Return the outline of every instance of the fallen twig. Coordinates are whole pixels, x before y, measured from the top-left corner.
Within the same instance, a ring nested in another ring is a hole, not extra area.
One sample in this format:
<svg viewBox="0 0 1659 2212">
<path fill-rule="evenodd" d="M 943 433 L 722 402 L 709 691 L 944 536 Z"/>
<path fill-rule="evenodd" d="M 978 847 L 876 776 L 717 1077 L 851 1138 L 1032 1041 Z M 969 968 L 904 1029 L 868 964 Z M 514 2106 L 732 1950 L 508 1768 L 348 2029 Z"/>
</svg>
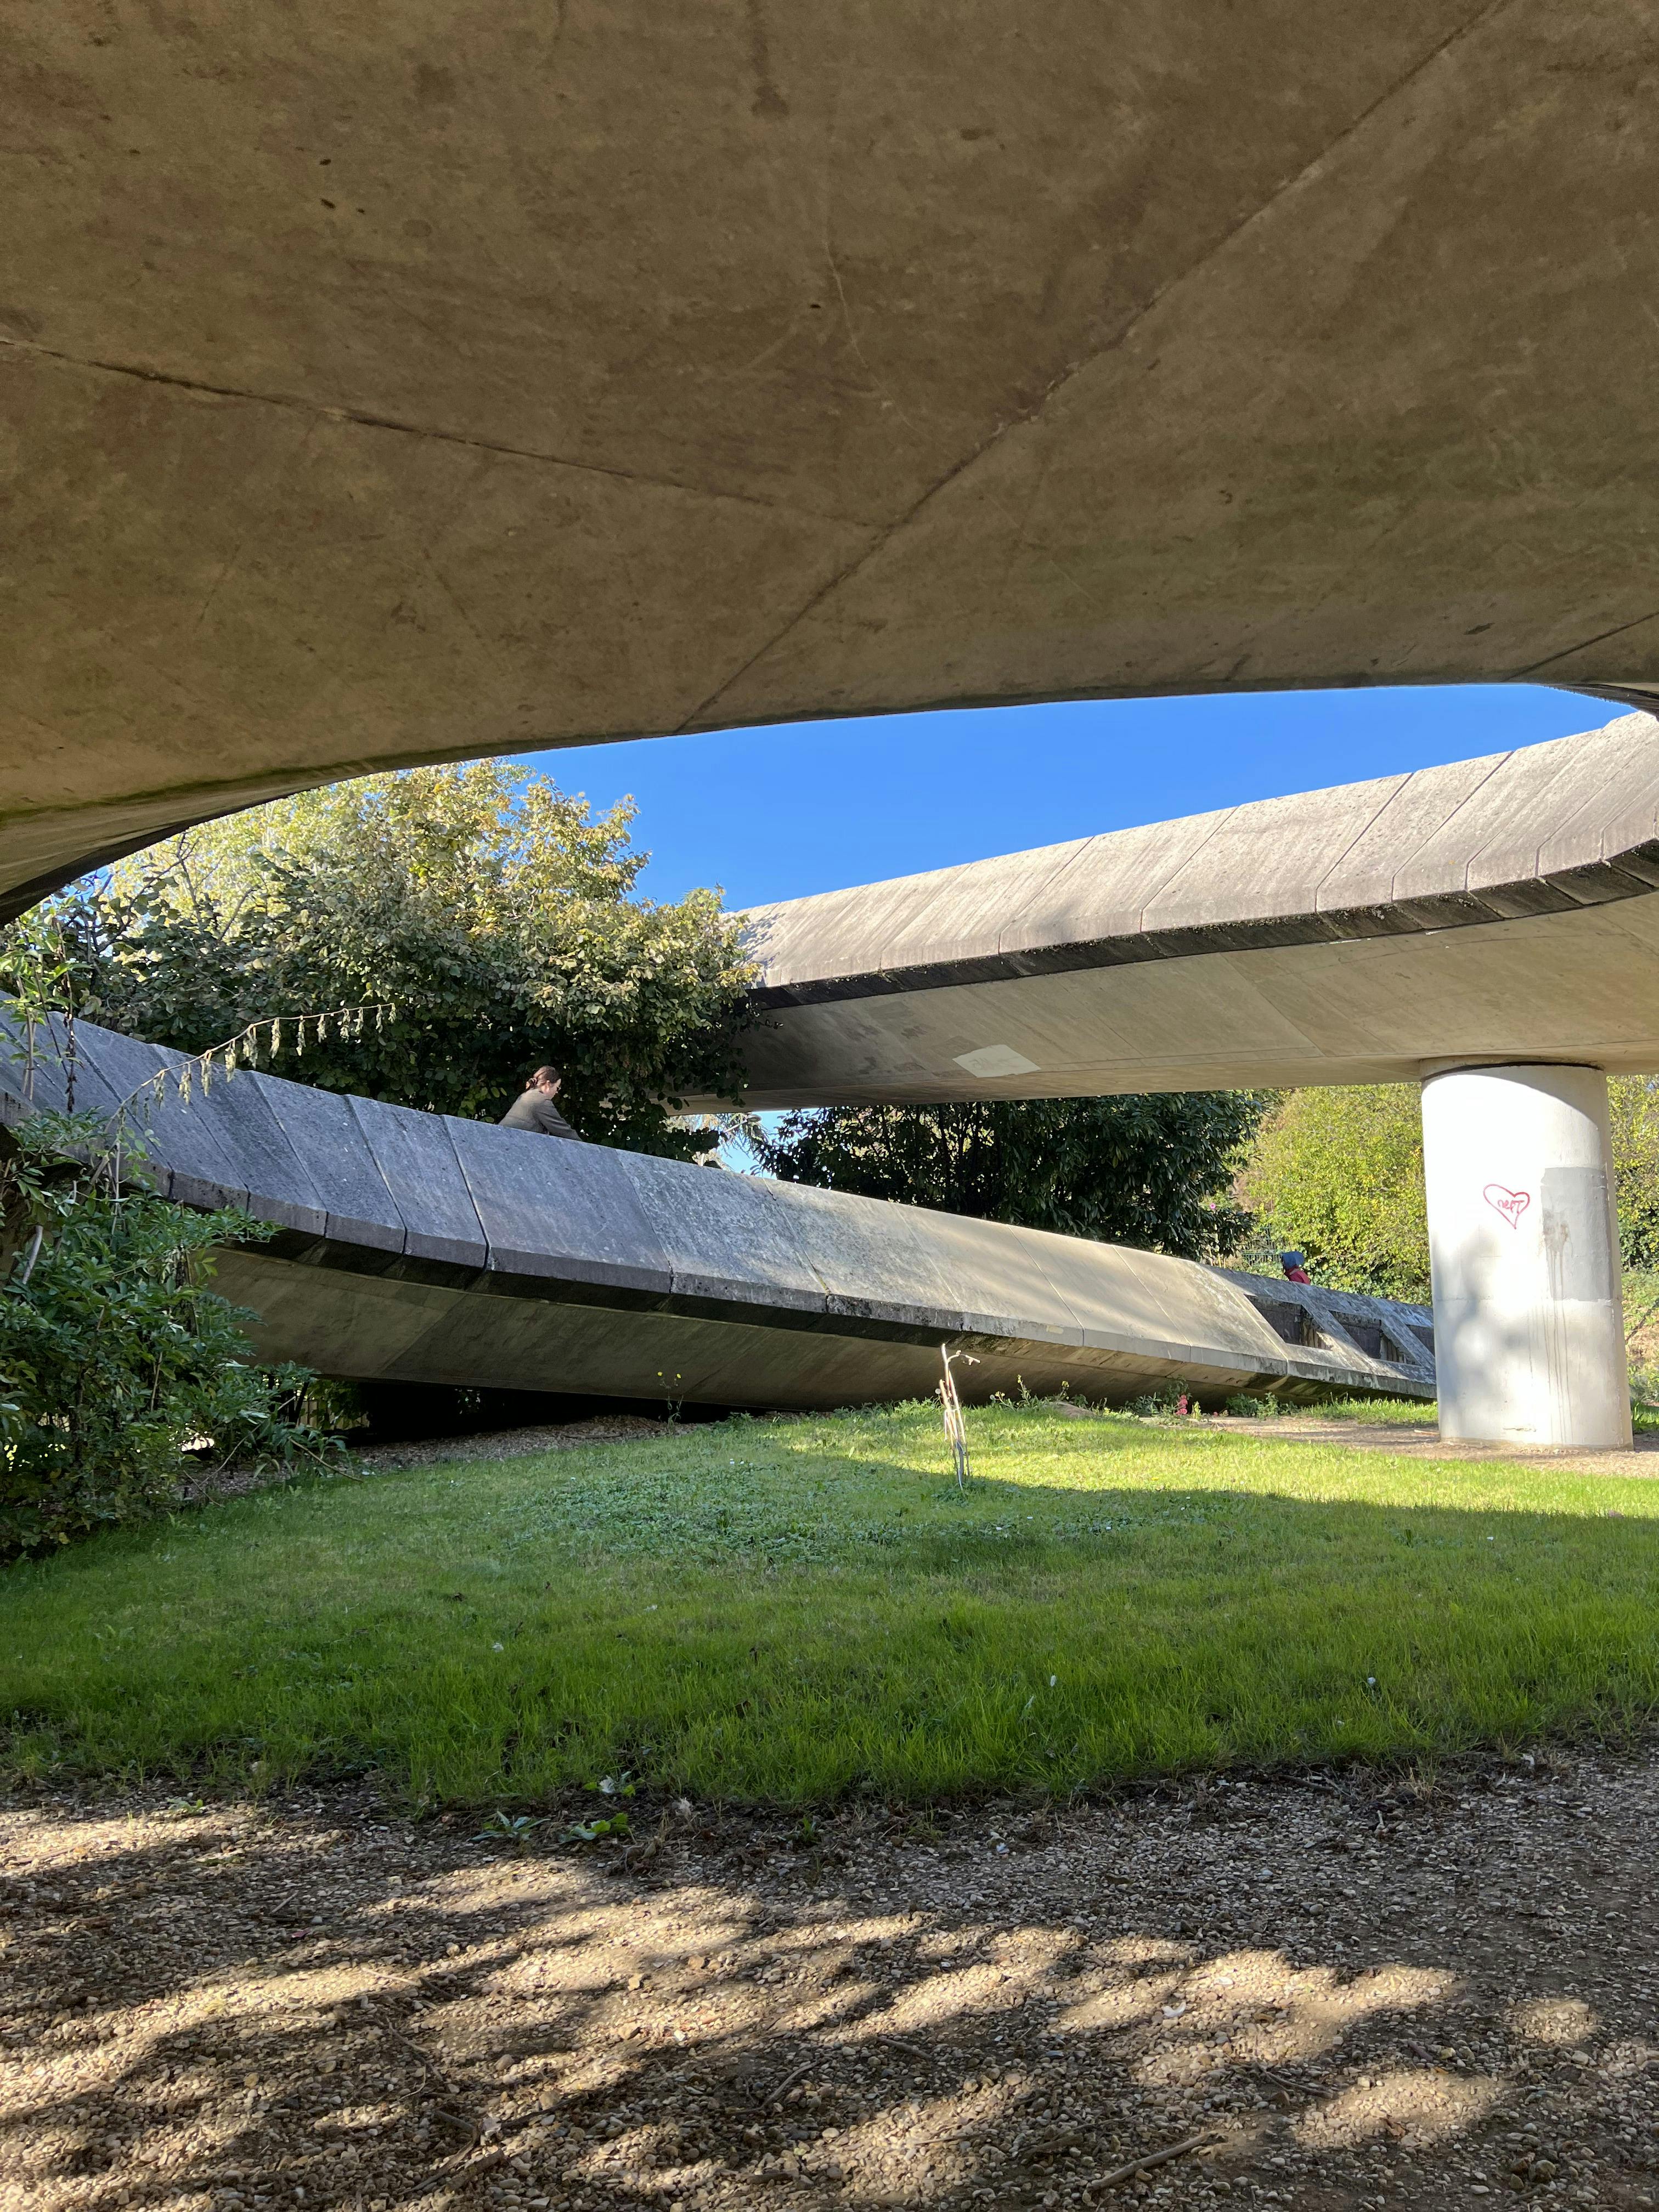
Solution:
<svg viewBox="0 0 1659 2212">
<path fill-rule="evenodd" d="M 1295 2094 L 1307 2097 L 1315 2094 L 1305 2082 L 1300 2081 L 1269 2065 L 1257 2063 L 1254 2070 L 1277 2082 L 1285 2088 Z"/>
<path fill-rule="evenodd" d="M 1213 2130 L 1206 2130 L 1176 2144 L 1131 2161 L 1097 2178 L 1091 2185 L 1096 2191 L 1114 2186 L 1221 2140 Z"/>
<path fill-rule="evenodd" d="M 620 1864 L 623 1869 L 629 1871 L 653 1862 L 661 1850 L 667 1838 L 669 1827 L 668 1816 L 665 1812 L 654 1836 L 629 1845 L 621 1855 Z"/>
<path fill-rule="evenodd" d="M 787 2091 L 807 2075 L 812 2069 L 811 2060 L 798 2066 L 771 2088 L 762 2093 L 757 2101 L 763 2106 L 779 2100 Z"/>
<path fill-rule="evenodd" d="M 507 2163 L 513 2154 L 503 2147 L 468 2163 L 464 2154 L 461 2162 L 454 2170 L 463 2173 L 469 2178 L 487 2172 Z"/>
</svg>

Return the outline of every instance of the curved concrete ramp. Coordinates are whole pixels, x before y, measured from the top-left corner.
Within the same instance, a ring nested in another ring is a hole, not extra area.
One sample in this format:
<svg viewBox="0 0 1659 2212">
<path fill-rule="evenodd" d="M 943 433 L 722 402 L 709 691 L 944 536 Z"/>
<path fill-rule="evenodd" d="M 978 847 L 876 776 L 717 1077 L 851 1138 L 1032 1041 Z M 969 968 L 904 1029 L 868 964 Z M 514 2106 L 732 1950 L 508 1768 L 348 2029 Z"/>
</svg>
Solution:
<svg viewBox="0 0 1659 2212">
<path fill-rule="evenodd" d="M 168 1194 L 191 1206 L 240 1206 L 277 1229 L 270 1246 L 223 1255 L 219 1286 L 262 1316 L 256 1340 L 264 1356 L 300 1359 L 327 1374 L 762 1407 L 816 1407 L 908 1398 L 933 1391 L 941 1344 L 958 1345 L 980 1364 L 958 1370 L 965 1395 L 1060 1389 L 1121 1401 L 1179 1376 L 1207 1394 L 1256 1389 L 1304 1398 L 1333 1389 L 1431 1397 L 1436 1387 L 1425 1310 L 1222 1273 L 1170 1257 L 759 1179 L 410 1110 L 244 1072 L 184 1104 L 172 1090 L 149 1118 L 153 1161 Z M 183 1066 L 183 1056 L 82 1024 L 77 1033 L 76 1105 L 111 1115 L 151 1076 Z M 31 1106 L 15 1045 L 0 1069 L 0 1114 L 15 1121 Z M 63 1067 L 48 1052 L 37 1060 L 31 1097 L 40 1106 L 64 1103 Z"/>
<path fill-rule="evenodd" d="M 748 918 L 767 1021 L 750 1038 L 749 1103 L 762 1106 L 1409 1081 L 1449 1062 L 1561 1061 L 1638 1073 L 1659 1066 L 1659 721 L 1638 712 L 1582 734 L 1480 759 L 1249 805 L 754 910 Z"/>
</svg>

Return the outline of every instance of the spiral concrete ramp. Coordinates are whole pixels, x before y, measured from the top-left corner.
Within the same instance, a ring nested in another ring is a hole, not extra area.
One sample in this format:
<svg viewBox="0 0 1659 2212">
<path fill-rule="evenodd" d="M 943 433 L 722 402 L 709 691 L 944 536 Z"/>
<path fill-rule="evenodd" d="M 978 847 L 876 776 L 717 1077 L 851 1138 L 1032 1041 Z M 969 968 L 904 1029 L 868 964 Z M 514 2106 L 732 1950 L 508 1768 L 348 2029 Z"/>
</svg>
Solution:
<svg viewBox="0 0 1659 2212">
<path fill-rule="evenodd" d="M 1204 1393 L 1272 1389 L 1295 1399 L 1341 1390 L 1431 1397 L 1435 1389 L 1430 1317 L 1424 1309 L 1218 1271 L 1163 1255 L 760 1179 L 390 1106 L 245 1071 L 182 1102 L 173 1084 L 147 1116 L 151 1162 L 161 1188 L 195 1208 L 240 1206 L 275 1230 L 268 1245 L 223 1252 L 219 1287 L 260 1316 L 253 1335 L 263 1357 L 298 1359 L 328 1375 L 759 1407 L 803 1407 L 896 1400 L 932 1392 L 945 1344 L 974 1355 L 957 1373 L 966 1396 L 1027 1389 L 1122 1401 L 1180 1376 Z M 75 1105 L 112 1116 L 153 1077 L 183 1066 L 182 1055 L 82 1024 L 76 1033 Z M 0 1063 L 0 1113 L 8 1120 L 67 1103 L 61 1036 L 40 1036 L 31 1078 L 15 1036 Z"/>
</svg>

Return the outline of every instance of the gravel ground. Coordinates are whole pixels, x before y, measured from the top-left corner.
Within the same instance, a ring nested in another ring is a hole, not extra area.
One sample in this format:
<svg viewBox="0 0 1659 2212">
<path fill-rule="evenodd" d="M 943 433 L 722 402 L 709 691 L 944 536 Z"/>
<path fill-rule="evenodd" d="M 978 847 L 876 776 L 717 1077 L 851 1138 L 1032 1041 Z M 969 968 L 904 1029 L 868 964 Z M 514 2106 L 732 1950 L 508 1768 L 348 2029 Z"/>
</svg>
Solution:
<svg viewBox="0 0 1659 2212">
<path fill-rule="evenodd" d="M 21 2207 L 588 2208 L 1072 2207 L 1126 2197 L 1172 2205 L 1451 2206 L 1510 2191 L 1556 2205 L 1650 2206 L 1659 2160 L 1659 1924 L 1651 1894 L 1659 1753 L 1624 1760 L 1519 1762 L 1431 1784 L 1354 1776 L 1206 1785 L 1057 1812 L 1003 1805 L 921 1817 L 871 1810 L 801 1824 L 633 1801 L 634 1844 L 558 1845 L 559 1820 L 513 1842 L 473 1842 L 477 1815 L 402 1823 L 362 1788 L 207 1808 L 151 1794 L 15 1796 L 0 1807 L 0 2206 Z"/>
<path fill-rule="evenodd" d="M 1659 1433 L 1638 1434 L 1630 1450 L 1602 1450 L 1530 1447 L 1441 1438 L 1435 1422 L 1373 1424 L 1290 1415 L 1267 1420 L 1206 1415 L 1203 1428 L 1257 1437 L 1273 1443 L 1309 1442 L 1389 1453 L 1424 1460 L 1543 1462 L 1554 1472 L 1659 1480 Z"/>
</svg>

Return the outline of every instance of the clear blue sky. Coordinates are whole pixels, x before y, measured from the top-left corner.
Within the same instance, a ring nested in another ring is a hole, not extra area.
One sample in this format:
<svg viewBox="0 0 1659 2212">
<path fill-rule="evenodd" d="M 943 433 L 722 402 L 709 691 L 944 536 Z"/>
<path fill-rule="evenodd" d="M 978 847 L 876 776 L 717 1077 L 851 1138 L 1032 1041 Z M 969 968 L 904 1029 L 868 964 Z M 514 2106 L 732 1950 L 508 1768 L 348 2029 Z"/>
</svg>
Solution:
<svg viewBox="0 0 1659 2212">
<path fill-rule="evenodd" d="M 1598 726 L 1621 710 L 1600 700 L 1534 686 L 1484 686 L 1244 695 L 969 710 L 813 723 L 533 754 L 525 758 L 600 808 L 629 793 L 640 804 L 635 836 L 654 856 L 641 887 L 657 898 L 675 898 L 695 884 L 721 884 L 732 907 L 834 889 L 1237 803 L 1462 759 Z"/>
</svg>

